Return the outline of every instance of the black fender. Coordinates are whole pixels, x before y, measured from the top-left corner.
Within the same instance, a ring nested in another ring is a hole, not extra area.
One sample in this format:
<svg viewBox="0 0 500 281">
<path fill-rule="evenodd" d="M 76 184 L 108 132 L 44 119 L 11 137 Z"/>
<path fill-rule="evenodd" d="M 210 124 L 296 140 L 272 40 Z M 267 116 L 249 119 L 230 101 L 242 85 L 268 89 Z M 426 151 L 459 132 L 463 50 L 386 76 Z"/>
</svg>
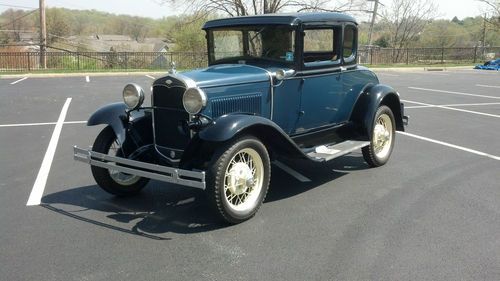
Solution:
<svg viewBox="0 0 500 281">
<path fill-rule="evenodd" d="M 282 154 L 293 157 L 308 158 L 289 136 L 276 124 L 270 120 L 260 116 L 245 114 L 230 114 L 222 116 L 217 119 L 210 125 L 202 129 L 197 135 L 200 140 L 213 143 L 218 143 L 227 141 L 239 135 L 250 134 L 260 139 L 265 144 L 269 151 L 273 153 Z"/>
<path fill-rule="evenodd" d="M 404 131 L 403 110 L 399 95 L 396 90 L 389 86 L 381 84 L 374 85 L 367 85 L 358 98 L 351 114 L 350 120 L 356 124 L 361 125 L 363 134 L 364 135 L 371 139 L 371 130 L 376 112 L 379 106 L 384 105 L 388 106 L 393 112 L 396 124 L 396 130 L 400 131 Z"/>
<path fill-rule="evenodd" d="M 91 115 L 87 122 L 87 126 L 93 126 L 103 124 L 111 126 L 116 136 L 119 143 L 124 144 L 127 134 L 127 126 L 129 121 L 127 111 L 127 106 L 122 102 L 118 102 L 103 106 Z M 141 109 L 130 112 L 131 119 L 137 120 L 142 117 L 146 114 L 144 109 Z"/>
</svg>

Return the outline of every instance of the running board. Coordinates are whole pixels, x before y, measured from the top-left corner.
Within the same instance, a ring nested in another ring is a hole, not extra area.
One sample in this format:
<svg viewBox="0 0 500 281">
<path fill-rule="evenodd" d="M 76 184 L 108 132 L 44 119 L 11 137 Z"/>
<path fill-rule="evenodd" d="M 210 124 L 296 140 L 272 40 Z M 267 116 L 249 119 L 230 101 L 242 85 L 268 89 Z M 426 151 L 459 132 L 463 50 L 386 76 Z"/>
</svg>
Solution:
<svg viewBox="0 0 500 281">
<path fill-rule="evenodd" d="M 343 156 L 352 152 L 359 149 L 369 145 L 371 143 L 368 141 L 360 141 L 348 140 L 343 142 L 332 145 L 322 145 L 314 148 L 311 152 L 307 153 L 308 156 L 314 160 L 319 161 L 329 161 L 336 158 Z"/>
</svg>

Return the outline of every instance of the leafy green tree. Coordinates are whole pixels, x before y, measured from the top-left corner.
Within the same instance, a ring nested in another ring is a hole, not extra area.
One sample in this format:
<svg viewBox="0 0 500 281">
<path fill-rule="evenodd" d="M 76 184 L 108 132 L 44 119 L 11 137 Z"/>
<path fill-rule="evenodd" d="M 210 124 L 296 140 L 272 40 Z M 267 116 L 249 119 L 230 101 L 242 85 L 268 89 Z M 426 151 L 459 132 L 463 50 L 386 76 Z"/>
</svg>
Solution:
<svg viewBox="0 0 500 281">
<path fill-rule="evenodd" d="M 173 29 L 171 33 L 175 44 L 174 51 L 185 52 L 203 52 L 207 51 L 205 33 L 201 29 L 201 27 L 207 18 L 204 17 L 200 18 L 192 17 L 178 22 L 174 27 L 175 31 Z"/>
<path fill-rule="evenodd" d="M 389 36 L 384 34 L 385 35 L 383 35 L 379 37 L 374 41 L 374 45 L 384 48 L 386 48 L 390 46 L 389 39 L 390 41 Z"/>
<path fill-rule="evenodd" d="M 428 24 L 423 31 L 419 39 L 419 45 L 426 47 L 457 47 L 460 43 L 468 41 L 470 37 L 468 35 L 464 28 L 458 24 L 452 21 L 444 20 L 437 20 Z"/>
<path fill-rule="evenodd" d="M 51 8 L 46 11 L 47 28 L 48 36 L 48 40 L 49 44 L 51 44 L 58 40 L 63 38 L 71 34 L 70 22 L 67 15 L 63 9 L 55 8 Z"/>
</svg>

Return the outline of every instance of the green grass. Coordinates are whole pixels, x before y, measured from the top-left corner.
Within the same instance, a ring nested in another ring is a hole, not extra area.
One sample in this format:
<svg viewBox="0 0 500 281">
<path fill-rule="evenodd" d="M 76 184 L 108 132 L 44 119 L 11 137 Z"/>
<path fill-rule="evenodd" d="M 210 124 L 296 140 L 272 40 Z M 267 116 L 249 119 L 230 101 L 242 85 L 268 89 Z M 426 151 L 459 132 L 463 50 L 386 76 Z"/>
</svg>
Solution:
<svg viewBox="0 0 500 281">
<path fill-rule="evenodd" d="M 79 69 L 81 70 L 73 69 L 47 69 L 43 70 L 21 71 L 14 71 L 0 72 L 0 76 L 5 75 L 12 75 L 35 74 L 51 74 L 72 73 L 115 73 L 138 72 L 166 72 L 169 70 L 163 69 Z"/>
<path fill-rule="evenodd" d="M 79 69 L 47 69 L 45 70 L 19 71 L 14 71 L 0 72 L 0 76 L 7 75 L 14 75 L 37 74 L 53 74 L 76 73 L 108 73 L 149 72 L 168 72 L 168 69 Z M 378 64 L 374 65 L 366 64 L 360 64 L 364 66 L 371 68 L 412 68 L 416 67 L 423 68 L 429 68 L 431 67 L 436 68 L 445 67 L 466 66 L 470 66 L 472 67 L 476 64 L 468 62 L 470 63 L 456 63 L 434 64 Z M 184 71 L 189 69 L 178 69 L 178 71 Z"/>
</svg>

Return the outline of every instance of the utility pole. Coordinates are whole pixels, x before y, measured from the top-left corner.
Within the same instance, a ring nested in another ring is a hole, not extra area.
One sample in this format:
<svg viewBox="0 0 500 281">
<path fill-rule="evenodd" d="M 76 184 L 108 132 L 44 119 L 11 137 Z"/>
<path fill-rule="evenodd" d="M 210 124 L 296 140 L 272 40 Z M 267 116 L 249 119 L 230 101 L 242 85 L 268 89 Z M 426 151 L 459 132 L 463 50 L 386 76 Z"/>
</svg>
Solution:
<svg viewBox="0 0 500 281">
<path fill-rule="evenodd" d="M 485 48 L 486 26 L 486 16 L 487 16 L 485 12 L 483 19 L 483 23 L 482 36 L 482 51 L 484 57 L 485 52 Z"/>
<path fill-rule="evenodd" d="M 45 0 L 39 0 L 40 22 L 40 66 L 44 69 L 46 69 L 47 65 L 46 60 L 46 50 L 47 40 L 46 23 L 45 2 Z"/>
<path fill-rule="evenodd" d="M 369 0 L 367 1 L 374 2 L 374 6 L 372 14 L 372 18 L 371 20 L 369 32 L 368 39 L 368 45 L 371 46 L 372 44 L 372 37 L 373 29 L 375 21 L 377 14 L 379 2 L 379 0 Z"/>
</svg>

